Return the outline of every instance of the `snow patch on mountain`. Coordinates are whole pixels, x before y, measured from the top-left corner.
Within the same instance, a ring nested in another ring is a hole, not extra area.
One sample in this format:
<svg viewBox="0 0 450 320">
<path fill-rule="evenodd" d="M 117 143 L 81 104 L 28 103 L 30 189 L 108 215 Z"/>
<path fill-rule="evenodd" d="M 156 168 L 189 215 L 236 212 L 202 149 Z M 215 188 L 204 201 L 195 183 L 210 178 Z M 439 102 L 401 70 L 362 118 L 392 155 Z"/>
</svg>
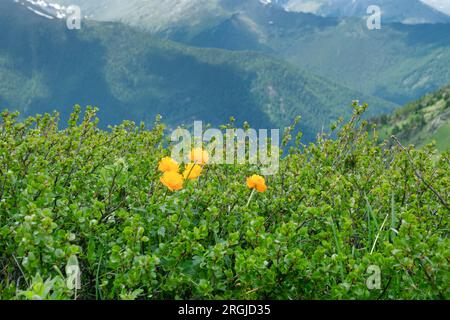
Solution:
<svg viewBox="0 0 450 320">
<path fill-rule="evenodd" d="M 444 13 L 448 15 L 450 15 L 450 0 L 420 0 L 424 3 Z"/>
<path fill-rule="evenodd" d="M 450 22 L 450 17 L 447 12 L 450 12 L 450 0 L 278 0 L 285 9 L 289 11 L 300 12 L 305 12 L 323 16 L 348 17 L 361 17 L 365 15 L 367 8 L 371 5 L 377 5 L 382 8 L 384 20 L 392 22 L 399 22 L 407 24 L 438 23 L 446 23 Z"/>
<path fill-rule="evenodd" d="M 29 10 L 34 13 L 40 16 L 44 17 L 48 19 L 63 19 L 67 17 L 67 7 L 63 6 L 59 4 L 47 1 L 41 0 L 14 0 L 15 3 L 25 6 Z"/>
</svg>

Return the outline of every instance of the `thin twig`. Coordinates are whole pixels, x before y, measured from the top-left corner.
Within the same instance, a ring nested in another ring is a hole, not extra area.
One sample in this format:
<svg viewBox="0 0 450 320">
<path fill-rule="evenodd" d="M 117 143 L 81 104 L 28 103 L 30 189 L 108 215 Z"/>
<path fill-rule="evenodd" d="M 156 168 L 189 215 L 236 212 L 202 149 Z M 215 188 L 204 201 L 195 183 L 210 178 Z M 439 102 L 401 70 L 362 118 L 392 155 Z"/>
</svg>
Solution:
<svg viewBox="0 0 450 320">
<path fill-rule="evenodd" d="M 398 138 L 393 135 L 391 137 L 400 147 L 407 155 L 410 162 L 413 168 L 415 174 L 418 179 L 429 189 L 433 192 L 445 208 L 450 211 L 450 206 L 443 198 L 433 187 L 433 186 L 426 181 L 421 174 L 417 169 L 414 164 L 413 160 L 411 156 L 404 146 L 402 145 L 398 139 Z"/>
<path fill-rule="evenodd" d="M 18 267 L 27 285 L 28 288 L 29 286 L 29 284 L 25 275 L 21 267 L 14 254 L 12 254 L 12 256 Z"/>
</svg>

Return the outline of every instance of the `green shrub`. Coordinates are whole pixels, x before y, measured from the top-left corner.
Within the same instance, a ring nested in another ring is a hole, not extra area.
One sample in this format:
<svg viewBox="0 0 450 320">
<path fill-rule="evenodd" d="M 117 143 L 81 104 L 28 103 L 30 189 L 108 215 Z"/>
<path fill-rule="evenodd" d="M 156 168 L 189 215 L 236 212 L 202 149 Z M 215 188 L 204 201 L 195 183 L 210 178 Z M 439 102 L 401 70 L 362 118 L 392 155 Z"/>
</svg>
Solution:
<svg viewBox="0 0 450 320">
<path fill-rule="evenodd" d="M 266 178 L 269 189 L 264 193 L 256 193 L 247 206 L 250 191 L 244 182 L 247 176 L 260 173 L 258 167 L 250 165 L 208 165 L 199 180 L 189 182 L 182 191 L 170 192 L 159 182 L 158 161 L 169 154 L 162 125 L 157 121 L 151 130 L 128 121 L 107 131 L 98 130 L 94 109 L 89 108 L 81 121 L 79 106 L 73 114 L 66 129 L 58 129 L 58 115 L 44 115 L 19 121 L 16 113 L 3 112 L 0 131 L 0 299 L 13 299 L 259 299 L 449 299 L 449 275 L 448 202 L 450 191 L 449 152 L 437 156 L 432 146 L 421 149 L 379 146 L 376 135 L 370 137 L 359 117 L 365 108 L 357 106 L 351 122 L 338 126 L 335 140 L 324 134 L 314 144 L 304 145 L 298 142 L 281 161 L 279 174 Z M 72 256 L 77 256 L 81 273 L 81 288 L 72 291 L 65 287 L 67 263 Z M 381 288 L 370 290 L 367 285 L 369 266 L 378 266 L 381 271 Z"/>
</svg>

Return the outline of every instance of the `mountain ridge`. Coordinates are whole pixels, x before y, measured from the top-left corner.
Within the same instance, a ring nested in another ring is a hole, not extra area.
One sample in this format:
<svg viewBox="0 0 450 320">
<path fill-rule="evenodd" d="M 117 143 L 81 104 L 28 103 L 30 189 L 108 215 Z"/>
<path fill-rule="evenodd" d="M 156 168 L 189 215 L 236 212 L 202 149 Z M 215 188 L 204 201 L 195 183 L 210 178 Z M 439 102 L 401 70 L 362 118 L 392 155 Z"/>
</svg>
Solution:
<svg viewBox="0 0 450 320">
<path fill-rule="evenodd" d="M 365 20 L 361 17 L 355 18 L 324 17 L 311 14 L 285 11 L 281 1 L 239 0 L 210 0 L 207 5 L 202 5 L 203 0 L 189 1 L 166 0 L 162 2 L 137 0 L 123 1 L 92 1 L 78 0 L 78 4 L 94 11 L 99 10 L 104 16 L 100 20 L 117 20 L 150 32 L 158 37 L 197 47 L 257 51 L 291 63 L 302 69 L 366 94 L 376 96 L 396 104 L 402 105 L 437 89 L 450 82 L 450 70 L 446 67 L 450 62 L 450 24 L 429 24 L 407 25 L 382 21 L 382 30 L 368 30 Z M 414 9 L 415 5 L 407 6 L 409 2 L 387 1 L 381 1 L 392 6 L 397 3 L 400 8 L 406 7 Z M 59 3 L 68 4 L 73 0 L 59 0 Z M 414 1 L 418 7 L 427 5 Z"/>
<path fill-rule="evenodd" d="M 100 115 L 110 124 L 119 123 L 123 118 L 149 122 L 158 114 L 162 114 L 168 124 L 177 125 L 199 119 L 214 125 L 224 124 L 231 115 L 242 122 L 247 120 L 256 128 L 284 127 L 297 115 L 302 115 L 304 120 L 302 124 L 306 139 L 310 141 L 321 128 L 342 115 L 349 115 L 351 100 L 358 99 L 372 103 L 372 114 L 387 112 L 394 109 L 396 105 L 349 89 L 300 70 L 285 62 L 253 52 L 236 52 L 218 49 L 205 49 L 185 46 L 166 40 L 162 40 L 118 23 L 85 22 L 81 30 L 67 30 L 63 21 L 52 21 L 36 15 L 31 20 L 20 15 L 31 13 L 20 7 L 15 7 L 15 13 L 5 13 L 5 3 L 0 3 L 1 27 L 10 31 L 0 36 L 0 96 L 6 103 L 3 107 L 18 108 L 30 114 L 60 110 L 66 118 L 74 104 L 99 106 L 101 110 Z"/>
<path fill-rule="evenodd" d="M 213 11 L 219 15 L 236 13 L 240 6 L 247 5 L 268 7 L 273 6 L 296 12 L 308 12 L 324 16 L 339 17 L 353 17 L 364 18 L 367 14 L 367 8 L 371 5 L 378 5 L 382 10 L 384 20 L 388 22 L 415 23 L 450 23 L 450 15 L 438 10 L 438 6 L 418 0 L 286 0 L 198 0 L 182 1 L 166 0 L 162 1 L 150 0 L 98 0 L 94 3 L 90 0 L 51 0 L 52 2 L 65 5 L 78 5 L 88 12 L 92 18 L 102 20 L 128 21 L 133 24 L 145 22 L 146 16 L 150 27 L 154 21 L 174 22 L 173 18 L 179 13 L 184 14 L 178 18 L 182 20 L 184 15 L 190 16 L 186 21 L 194 16 L 189 11 L 194 11 L 201 16 L 209 15 L 214 16 Z M 132 16 L 145 18 L 140 20 Z M 116 9 L 119 6 L 121 10 Z"/>
<path fill-rule="evenodd" d="M 419 0 L 332 0 L 280 0 L 279 4 L 286 9 L 290 11 L 305 12 L 310 12 L 319 15 L 337 17 L 355 17 L 364 18 L 367 14 L 367 8 L 372 5 L 379 6 L 382 11 L 382 20 L 389 22 L 397 22 L 411 24 L 438 23 L 446 23 L 450 22 L 450 16 L 429 4 Z"/>
</svg>

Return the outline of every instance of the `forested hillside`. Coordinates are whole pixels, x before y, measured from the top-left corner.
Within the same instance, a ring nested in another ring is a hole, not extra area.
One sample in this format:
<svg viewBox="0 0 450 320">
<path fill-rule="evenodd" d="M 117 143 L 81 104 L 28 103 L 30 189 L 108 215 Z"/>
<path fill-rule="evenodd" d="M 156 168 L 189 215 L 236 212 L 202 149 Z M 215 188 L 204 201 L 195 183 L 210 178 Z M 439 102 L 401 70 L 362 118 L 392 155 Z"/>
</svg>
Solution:
<svg viewBox="0 0 450 320">
<path fill-rule="evenodd" d="M 418 101 L 410 103 L 394 112 L 392 115 L 385 115 L 380 117 L 375 120 L 379 127 L 380 135 L 380 139 L 389 139 L 391 135 L 396 135 L 400 140 L 406 144 L 413 144 L 420 148 L 435 140 L 437 149 L 441 151 L 446 151 L 450 150 L 450 86 L 446 86 L 437 92 L 426 96 Z"/>
</svg>

